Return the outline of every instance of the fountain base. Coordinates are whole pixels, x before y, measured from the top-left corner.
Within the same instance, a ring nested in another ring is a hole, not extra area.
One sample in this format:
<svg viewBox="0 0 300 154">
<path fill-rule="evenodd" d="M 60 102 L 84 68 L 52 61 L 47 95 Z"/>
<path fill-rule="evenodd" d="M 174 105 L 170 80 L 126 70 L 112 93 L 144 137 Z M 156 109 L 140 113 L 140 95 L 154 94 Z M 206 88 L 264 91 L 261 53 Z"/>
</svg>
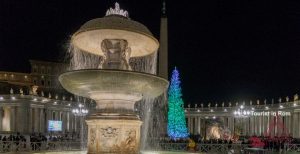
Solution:
<svg viewBox="0 0 300 154">
<path fill-rule="evenodd" d="M 140 130 L 142 123 L 135 115 L 119 115 L 107 113 L 101 113 L 101 115 L 92 115 L 86 120 L 88 127 L 88 154 L 101 154 L 105 153 L 124 154 L 138 154 L 140 145 Z"/>
</svg>

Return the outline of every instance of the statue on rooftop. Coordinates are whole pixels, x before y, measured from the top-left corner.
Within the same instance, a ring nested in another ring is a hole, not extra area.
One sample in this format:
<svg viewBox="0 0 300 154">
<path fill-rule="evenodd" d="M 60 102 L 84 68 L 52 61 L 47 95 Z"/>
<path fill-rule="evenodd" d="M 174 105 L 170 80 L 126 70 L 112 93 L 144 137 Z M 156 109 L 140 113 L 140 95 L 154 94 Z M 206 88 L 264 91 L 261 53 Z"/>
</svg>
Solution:
<svg viewBox="0 0 300 154">
<path fill-rule="evenodd" d="M 21 96 L 25 95 L 24 94 L 23 89 L 21 87 L 19 90 Z"/>
</svg>

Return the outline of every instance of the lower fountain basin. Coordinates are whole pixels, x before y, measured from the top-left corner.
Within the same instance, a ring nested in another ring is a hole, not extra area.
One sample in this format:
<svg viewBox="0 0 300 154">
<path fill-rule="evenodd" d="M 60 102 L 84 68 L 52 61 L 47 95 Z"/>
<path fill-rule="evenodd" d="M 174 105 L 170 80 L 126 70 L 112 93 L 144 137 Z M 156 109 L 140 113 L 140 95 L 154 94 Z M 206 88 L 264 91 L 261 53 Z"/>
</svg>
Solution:
<svg viewBox="0 0 300 154">
<path fill-rule="evenodd" d="M 144 154 L 195 154 L 197 153 L 185 152 L 179 152 L 163 151 L 142 151 L 139 153 Z M 85 154 L 88 152 L 84 151 L 63 151 L 61 152 L 50 152 L 34 153 L 35 154 Z M 32 154 L 31 152 L 30 154 Z"/>
<path fill-rule="evenodd" d="M 117 70 L 88 69 L 84 70 L 79 70 L 67 72 L 59 76 L 59 80 L 63 87 L 64 88 L 71 93 L 80 96 L 91 98 L 95 100 L 119 100 L 138 101 L 143 97 L 154 98 L 162 94 L 167 88 L 169 84 L 167 80 L 151 74 L 129 71 Z"/>
<path fill-rule="evenodd" d="M 105 70 L 90 69 L 86 70 L 80 70 L 67 72 L 59 76 L 59 80 L 62 86 L 68 91 L 76 95 L 90 98 L 95 100 L 97 104 L 97 110 L 93 113 L 88 115 L 86 120 L 88 127 L 88 154 L 111 153 L 127 153 L 138 154 L 140 145 L 140 130 L 142 123 L 138 117 L 133 111 L 135 102 L 140 101 L 143 97 L 150 98 L 154 98 L 159 96 L 167 89 L 169 82 L 162 78 L 149 74 L 130 71 L 116 70 Z"/>
</svg>

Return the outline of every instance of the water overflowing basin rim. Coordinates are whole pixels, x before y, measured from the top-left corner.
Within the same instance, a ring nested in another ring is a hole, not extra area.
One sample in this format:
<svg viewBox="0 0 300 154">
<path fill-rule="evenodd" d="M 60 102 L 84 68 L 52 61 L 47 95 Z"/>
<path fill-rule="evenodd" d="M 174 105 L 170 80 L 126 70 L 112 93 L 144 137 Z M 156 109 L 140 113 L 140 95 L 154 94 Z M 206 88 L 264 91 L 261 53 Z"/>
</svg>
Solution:
<svg viewBox="0 0 300 154">
<path fill-rule="evenodd" d="M 77 70 L 64 73 L 59 76 L 59 80 L 62 86 L 68 91 L 74 94 L 85 97 L 91 97 L 91 95 L 96 93 L 101 94 L 107 94 L 111 93 L 113 94 L 117 93 L 122 94 L 140 94 L 144 97 L 150 98 L 154 98 L 162 94 L 167 88 L 169 84 L 167 80 L 157 76 L 150 74 L 138 72 L 131 71 L 117 70 L 90 69 L 85 69 L 81 70 Z"/>
</svg>

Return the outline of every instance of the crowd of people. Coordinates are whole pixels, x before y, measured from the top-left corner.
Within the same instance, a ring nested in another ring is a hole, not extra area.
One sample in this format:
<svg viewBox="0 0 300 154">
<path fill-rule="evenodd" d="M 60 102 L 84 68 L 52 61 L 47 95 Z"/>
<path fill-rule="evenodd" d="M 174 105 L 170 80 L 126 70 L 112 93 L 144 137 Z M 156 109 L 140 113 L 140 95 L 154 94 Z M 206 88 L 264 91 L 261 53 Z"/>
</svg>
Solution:
<svg viewBox="0 0 300 154">
<path fill-rule="evenodd" d="M 58 133 L 52 134 L 48 134 L 34 133 L 30 135 L 30 142 L 45 142 L 49 141 L 47 142 L 68 141 L 76 141 L 80 139 L 80 137 L 78 133 L 72 132 L 64 132 L 66 133 L 62 133 L 56 134 Z"/>
<path fill-rule="evenodd" d="M 29 147 L 33 150 L 40 150 L 43 145 L 48 146 L 50 145 L 55 146 L 55 143 L 62 142 L 76 142 L 80 140 L 80 137 L 78 133 L 72 132 L 65 132 L 65 133 L 45 134 L 38 133 L 34 133 L 29 135 L 24 135 L 19 133 L 11 134 L 0 134 L 0 151 L 7 152 L 12 150 L 17 151 L 21 149 L 25 149 Z"/>
<path fill-rule="evenodd" d="M 208 139 L 204 139 L 206 138 L 199 135 L 192 135 L 188 138 L 184 139 L 173 140 L 167 137 L 159 139 L 159 142 L 168 144 L 169 143 L 180 143 L 185 144 L 188 149 L 190 145 L 194 145 L 195 142 L 195 149 L 200 145 L 220 144 L 224 144 L 228 146 L 228 148 L 230 148 L 234 145 L 242 145 L 243 147 L 252 148 L 259 148 L 267 150 L 274 150 L 278 151 L 281 149 L 283 149 L 285 144 L 300 144 L 300 139 L 293 138 L 289 136 L 287 136 L 283 137 L 283 136 L 279 137 L 275 136 L 271 137 L 261 136 L 241 136 L 237 139 L 232 139 L 234 138 L 228 139 L 212 139 L 214 138 Z"/>
</svg>

